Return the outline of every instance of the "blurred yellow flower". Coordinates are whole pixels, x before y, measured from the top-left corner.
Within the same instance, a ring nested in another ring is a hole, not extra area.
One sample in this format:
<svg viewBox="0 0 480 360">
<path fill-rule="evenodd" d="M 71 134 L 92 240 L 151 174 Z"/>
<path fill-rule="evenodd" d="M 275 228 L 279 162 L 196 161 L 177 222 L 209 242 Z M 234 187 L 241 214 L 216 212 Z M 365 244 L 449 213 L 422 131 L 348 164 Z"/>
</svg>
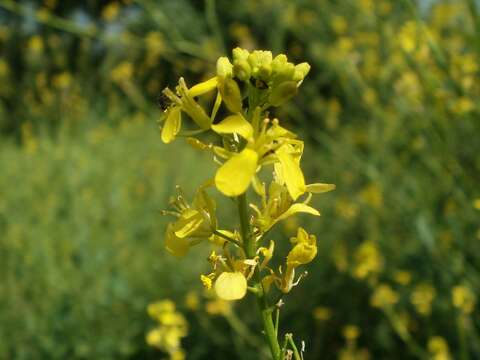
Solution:
<svg viewBox="0 0 480 360">
<path fill-rule="evenodd" d="M 335 208 L 336 213 L 341 217 L 347 220 L 353 220 L 357 216 L 359 211 L 358 209 L 358 205 L 346 199 L 341 198 L 336 201 Z"/>
<path fill-rule="evenodd" d="M 355 340 L 359 337 L 360 333 L 360 329 L 355 325 L 348 325 L 344 327 L 342 333 L 346 340 L 351 341 Z"/>
<path fill-rule="evenodd" d="M 102 18 L 106 21 L 111 21 L 115 19 L 118 15 L 120 11 L 120 5 L 118 2 L 114 1 L 106 5 L 102 10 Z"/>
<path fill-rule="evenodd" d="M 357 248 L 354 255 L 355 263 L 353 270 L 353 276 L 359 279 L 365 279 L 369 277 L 374 276 L 381 272 L 383 270 L 384 260 L 376 244 L 372 241 L 365 241 Z"/>
<path fill-rule="evenodd" d="M 345 33 L 348 27 L 348 24 L 346 20 L 343 16 L 333 15 L 331 18 L 331 25 L 333 29 L 337 34 L 342 35 Z"/>
<path fill-rule="evenodd" d="M 148 345 L 155 347 L 169 354 L 170 359 L 184 359 L 184 353 L 181 347 L 181 339 L 187 335 L 188 329 L 188 323 L 181 313 L 176 310 L 173 301 L 166 299 L 149 305 L 147 309 L 148 315 L 158 322 L 156 326 L 146 334 L 146 341 Z"/>
<path fill-rule="evenodd" d="M 431 356 L 430 360 L 450 360 L 451 358 L 449 351 L 448 345 L 446 341 L 443 337 L 438 336 L 434 336 L 429 339 L 427 347 L 429 352 Z"/>
<path fill-rule="evenodd" d="M 211 315 L 221 315 L 225 316 L 229 314 L 231 310 L 231 305 L 232 303 L 228 301 L 220 299 L 214 299 L 216 300 L 209 301 L 206 303 L 205 308 L 206 312 Z"/>
<path fill-rule="evenodd" d="M 0 58 L 0 78 L 4 78 L 5 77 L 9 74 L 9 66 L 6 60 L 2 58 Z"/>
<path fill-rule="evenodd" d="M 468 314 L 472 313 L 475 309 L 476 297 L 473 291 L 469 287 L 462 285 L 457 285 L 452 290 L 452 302 L 454 306 L 462 311 L 463 313 Z"/>
<path fill-rule="evenodd" d="M 66 71 L 56 75 L 52 77 L 52 83 L 55 88 L 63 90 L 68 88 L 71 85 L 72 81 L 72 75 L 68 72 Z"/>
<path fill-rule="evenodd" d="M 314 308 L 313 313 L 314 318 L 319 321 L 325 321 L 329 320 L 332 316 L 332 312 L 330 308 L 322 306 L 317 306 L 319 307 Z"/>
<path fill-rule="evenodd" d="M 432 303 L 436 295 L 436 290 L 431 284 L 423 283 L 416 286 L 411 294 L 410 299 L 411 303 L 414 305 L 417 312 L 421 314 L 426 316 L 430 315 Z"/>
<path fill-rule="evenodd" d="M 37 53 L 43 52 L 44 48 L 44 42 L 42 38 L 38 35 L 33 35 L 28 41 L 28 45 L 27 43 L 28 50 L 32 52 Z"/>
<path fill-rule="evenodd" d="M 185 297 L 185 305 L 188 309 L 193 311 L 198 310 L 200 301 L 199 300 L 198 294 L 194 291 L 192 290 L 187 293 Z"/>
<path fill-rule="evenodd" d="M 117 83 L 121 83 L 129 80 L 132 78 L 134 71 L 134 67 L 132 63 L 127 61 L 124 61 L 112 69 L 110 73 L 110 77 L 113 81 Z"/>
<path fill-rule="evenodd" d="M 475 108 L 475 104 L 473 100 L 465 96 L 463 96 L 458 98 L 453 101 L 452 110 L 455 113 L 461 115 L 466 114 L 474 110 Z"/>
<path fill-rule="evenodd" d="M 360 196 L 362 200 L 373 208 L 378 210 L 382 207 L 383 201 L 383 196 L 381 186 L 377 183 L 372 183 L 366 187 L 360 192 Z"/>
<path fill-rule="evenodd" d="M 385 284 L 379 284 L 375 289 L 372 295 L 370 300 L 370 304 L 374 307 L 380 308 L 384 308 L 389 307 L 396 304 L 398 301 L 399 296 L 389 285 Z"/>
<path fill-rule="evenodd" d="M 403 285 L 407 285 L 411 282 L 412 276 L 410 272 L 402 270 L 401 270 L 394 272 L 394 279 L 398 284 Z"/>
<path fill-rule="evenodd" d="M 473 203 L 473 207 L 477 210 L 480 210 L 480 198 L 475 198 L 477 199 L 474 199 Z"/>
</svg>

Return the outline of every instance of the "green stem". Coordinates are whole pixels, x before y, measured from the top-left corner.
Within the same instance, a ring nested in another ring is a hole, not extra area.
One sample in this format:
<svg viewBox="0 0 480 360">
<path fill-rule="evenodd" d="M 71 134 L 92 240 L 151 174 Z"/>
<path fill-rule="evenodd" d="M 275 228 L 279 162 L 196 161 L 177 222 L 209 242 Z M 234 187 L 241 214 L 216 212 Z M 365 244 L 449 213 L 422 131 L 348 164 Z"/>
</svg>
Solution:
<svg viewBox="0 0 480 360">
<path fill-rule="evenodd" d="M 272 310 L 268 305 L 265 292 L 262 287 L 259 270 L 257 266 L 253 279 L 255 288 L 260 289 L 256 295 L 257 299 L 257 303 L 261 314 L 265 337 L 268 343 L 273 360 L 280 360 L 280 348 L 273 323 L 272 314 Z M 243 194 L 237 197 L 241 231 L 244 248 L 247 258 L 253 259 L 256 254 L 256 244 L 254 239 L 252 238 L 248 218 L 248 214 L 246 194 Z"/>
<path fill-rule="evenodd" d="M 220 232 L 221 231 L 214 230 L 213 233 L 218 236 L 240 247 L 241 247 L 241 243 L 238 241 Z"/>
<path fill-rule="evenodd" d="M 302 360 L 295 343 L 293 340 L 293 338 L 292 334 L 288 334 L 288 341 L 290 344 L 290 345 L 292 348 L 295 360 Z"/>
</svg>

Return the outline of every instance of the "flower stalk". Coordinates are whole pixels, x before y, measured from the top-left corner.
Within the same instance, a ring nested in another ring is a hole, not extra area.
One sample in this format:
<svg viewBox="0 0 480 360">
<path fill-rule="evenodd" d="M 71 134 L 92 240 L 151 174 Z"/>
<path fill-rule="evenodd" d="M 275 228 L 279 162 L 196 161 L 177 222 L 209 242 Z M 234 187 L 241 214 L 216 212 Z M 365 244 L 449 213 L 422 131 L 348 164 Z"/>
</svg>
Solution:
<svg viewBox="0 0 480 360">
<path fill-rule="evenodd" d="M 281 126 L 279 118 L 269 119 L 267 109 L 281 105 L 295 96 L 310 68 L 307 63 L 291 64 L 283 53 L 274 58 L 269 51 L 252 51 L 236 48 L 233 52 L 233 64 L 226 56 L 218 59 L 216 76 L 189 88 L 182 77 L 174 90 L 164 89 L 162 106 L 164 116 L 161 128 L 161 140 L 167 144 L 187 135 L 187 143 L 198 150 L 210 152 L 219 167 L 214 176 L 199 187 L 192 202 L 188 202 L 181 190 L 170 202 L 172 210 L 163 212 L 178 218 L 167 226 L 165 238 L 166 250 L 176 256 L 183 256 L 193 247 L 207 241 L 215 248 L 208 258 L 213 272 L 199 276 L 202 283 L 208 290 L 213 290 L 220 299 L 231 301 L 241 300 L 249 290 L 256 298 L 265 338 L 273 360 L 284 360 L 286 355 L 301 358 L 290 334 L 282 348 L 278 342 L 279 332 L 280 301 L 270 303 L 269 299 L 280 299 L 298 285 L 304 275 L 296 276 L 296 270 L 314 260 L 317 254 L 316 237 L 299 228 L 290 240 L 291 248 L 281 267 L 276 271 L 268 265 L 274 254 L 276 241 L 270 238 L 270 230 L 280 222 L 299 213 L 320 216 L 319 211 L 309 205 L 313 193 L 332 191 L 335 185 L 322 183 L 306 184 L 300 165 L 304 144 L 296 134 Z M 223 228 L 218 218 L 216 201 L 208 192 L 214 187 L 221 194 L 236 200 L 240 228 Z M 212 110 L 202 107 L 199 96 L 217 91 Z M 205 143 L 200 137 L 207 133 L 212 133 L 219 138 L 219 142 Z M 187 116 L 195 128 L 181 131 Z M 228 115 L 219 122 L 215 119 L 221 107 Z M 271 179 L 269 184 L 262 181 L 261 172 Z M 252 194 L 251 201 L 247 197 L 247 192 Z"/>
</svg>

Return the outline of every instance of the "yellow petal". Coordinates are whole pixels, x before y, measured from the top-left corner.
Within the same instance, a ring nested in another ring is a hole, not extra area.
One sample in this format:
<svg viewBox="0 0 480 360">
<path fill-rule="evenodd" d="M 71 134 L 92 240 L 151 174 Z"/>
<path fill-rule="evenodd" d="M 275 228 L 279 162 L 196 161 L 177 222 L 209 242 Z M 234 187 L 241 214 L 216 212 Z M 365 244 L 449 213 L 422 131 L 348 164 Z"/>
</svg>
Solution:
<svg viewBox="0 0 480 360">
<path fill-rule="evenodd" d="M 306 185 L 306 190 L 307 192 L 316 193 L 322 193 L 331 191 L 335 189 L 336 188 L 335 184 L 317 183 L 312 183 L 314 184 L 310 184 Z"/>
<path fill-rule="evenodd" d="M 190 235 L 198 229 L 202 225 L 203 221 L 203 217 L 201 213 L 196 210 L 192 209 L 188 209 L 182 213 L 181 217 L 173 224 L 173 230 L 176 236 L 180 238 L 184 238 Z"/>
<path fill-rule="evenodd" d="M 188 90 L 188 94 L 192 97 L 196 97 L 204 94 L 215 89 L 217 86 L 218 81 L 216 76 L 208 80 L 195 85 Z"/>
<path fill-rule="evenodd" d="M 310 263 L 315 257 L 317 253 L 317 248 L 316 244 L 310 244 L 303 242 L 296 244 L 293 248 L 289 253 L 287 257 L 287 265 L 295 267 L 304 264 Z"/>
<path fill-rule="evenodd" d="M 288 150 L 282 150 L 282 146 L 276 153 L 278 160 L 280 161 L 282 174 L 281 175 L 286 184 L 288 190 L 293 200 L 295 200 L 306 191 L 306 187 L 304 177 L 301 169 L 299 163 L 295 160 L 294 155 L 288 152 Z"/>
<path fill-rule="evenodd" d="M 306 213 L 317 216 L 321 216 L 318 210 L 314 209 L 314 208 L 302 203 L 295 203 L 289 207 L 289 209 L 279 216 L 276 220 L 276 222 L 282 220 L 283 220 L 297 213 Z"/>
<path fill-rule="evenodd" d="M 253 150 L 246 148 L 240 153 L 233 156 L 218 169 L 215 178 L 215 182 L 217 189 L 225 195 L 233 197 L 244 193 L 247 189 L 255 173 L 257 168 L 258 154 Z"/>
<path fill-rule="evenodd" d="M 218 124 L 211 126 L 212 130 L 220 134 L 231 134 L 236 133 L 240 135 L 247 140 L 252 138 L 253 134 L 253 127 L 243 116 L 239 115 L 232 115 L 227 117 Z"/>
<path fill-rule="evenodd" d="M 165 143 L 169 143 L 173 141 L 180 130 L 181 126 L 181 107 L 173 107 L 168 113 L 164 124 L 162 128 L 161 136 L 161 140 Z"/>
<path fill-rule="evenodd" d="M 245 277 L 242 273 L 238 272 L 223 272 L 217 279 L 215 283 L 215 291 L 218 297 L 224 300 L 237 300 L 242 298 L 245 296 L 247 289 L 247 282 Z"/>
<path fill-rule="evenodd" d="M 166 231 L 165 238 L 165 246 L 167 251 L 177 257 L 185 256 L 189 249 L 190 245 L 188 240 L 184 238 L 180 238 L 176 236 L 173 230 L 173 225 L 169 224 Z"/>
</svg>

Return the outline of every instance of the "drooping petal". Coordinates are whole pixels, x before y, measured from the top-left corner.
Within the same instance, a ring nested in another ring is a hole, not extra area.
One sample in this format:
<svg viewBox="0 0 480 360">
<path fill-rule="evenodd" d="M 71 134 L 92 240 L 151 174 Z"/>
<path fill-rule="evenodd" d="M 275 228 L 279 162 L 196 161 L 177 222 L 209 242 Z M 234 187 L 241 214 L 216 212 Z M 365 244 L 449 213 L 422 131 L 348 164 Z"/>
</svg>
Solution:
<svg viewBox="0 0 480 360">
<path fill-rule="evenodd" d="M 316 216 L 320 216 L 320 214 L 318 210 L 314 209 L 314 208 L 302 203 L 295 203 L 289 207 L 287 211 L 286 211 L 282 214 L 276 219 L 276 222 L 283 220 L 297 213 L 305 213 L 310 214 Z"/>
<path fill-rule="evenodd" d="M 322 193 L 331 191 L 335 189 L 337 185 L 333 184 L 319 183 L 312 183 L 314 184 L 310 184 L 306 185 L 306 190 L 307 192 L 316 193 Z"/>
<path fill-rule="evenodd" d="M 165 246 L 167 251 L 173 255 L 177 257 L 185 256 L 188 251 L 190 246 L 189 241 L 185 238 L 180 238 L 176 236 L 173 230 L 173 224 L 169 224 L 166 231 L 165 238 Z"/>
<path fill-rule="evenodd" d="M 215 184 L 218 190 L 227 196 L 233 197 L 243 194 L 247 189 L 256 171 L 257 167 L 258 156 L 256 152 L 247 148 L 241 152 L 233 156 L 218 169 L 215 178 Z"/>
<path fill-rule="evenodd" d="M 168 111 L 166 119 L 161 132 L 161 140 L 167 144 L 173 141 L 180 130 L 181 126 L 181 107 L 173 107 Z"/>
<path fill-rule="evenodd" d="M 219 123 L 211 126 L 212 130 L 220 134 L 231 134 L 236 133 L 240 135 L 244 138 L 248 140 L 252 138 L 253 134 L 253 128 L 251 124 L 241 115 L 232 115 L 227 117 Z"/>
<path fill-rule="evenodd" d="M 296 161 L 294 155 L 289 152 L 283 145 L 276 151 L 276 155 L 281 165 L 281 176 L 285 182 L 288 190 L 293 200 L 295 200 L 301 195 L 305 193 L 306 187 L 304 177 L 298 161 Z"/>
<path fill-rule="evenodd" d="M 247 289 L 247 282 L 245 277 L 242 273 L 238 272 L 223 272 L 217 279 L 214 286 L 216 294 L 220 298 L 224 300 L 238 300 L 244 297 L 246 293 Z"/>
<path fill-rule="evenodd" d="M 216 75 L 215 77 L 195 85 L 188 90 L 188 94 L 192 97 L 196 97 L 202 95 L 211 91 L 215 89 L 217 86 L 218 81 Z"/>
</svg>

